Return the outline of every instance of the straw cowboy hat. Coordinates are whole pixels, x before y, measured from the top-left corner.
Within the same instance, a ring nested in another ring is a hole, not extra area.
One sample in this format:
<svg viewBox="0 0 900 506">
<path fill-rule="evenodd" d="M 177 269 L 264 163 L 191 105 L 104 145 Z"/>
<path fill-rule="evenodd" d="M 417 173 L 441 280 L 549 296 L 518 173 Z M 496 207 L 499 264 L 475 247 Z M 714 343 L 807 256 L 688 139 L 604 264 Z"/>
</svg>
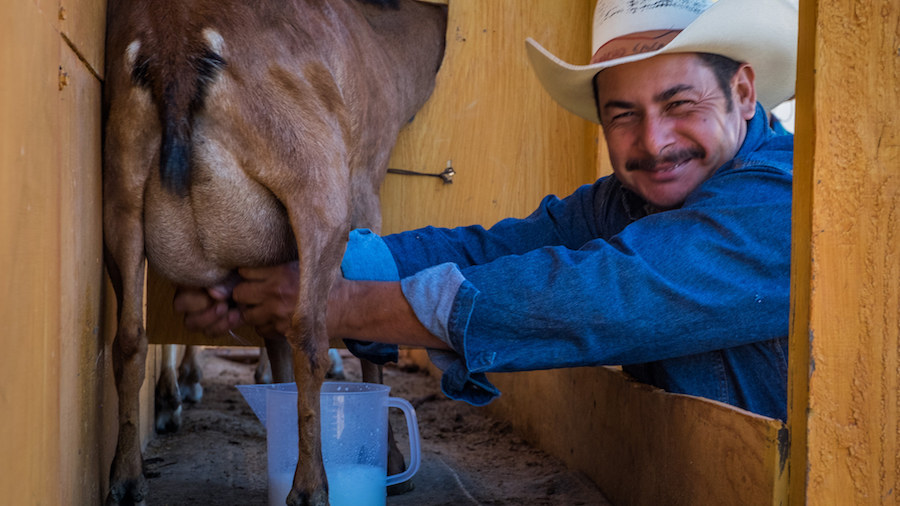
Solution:
<svg viewBox="0 0 900 506">
<path fill-rule="evenodd" d="M 601 70 L 618 65 L 645 59 L 662 54 L 693 52 L 715 53 L 751 65 L 755 72 L 757 98 L 767 110 L 792 97 L 794 93 L 796 66 L 798 15 L 796 0 L 719 0 L 714 3 L 708 0 L 598 0 L 594 13 L 592 51 L 594 55 L 590 64 L 582 66 L 572 65 L 561 60 L 530 38 L 526 42 L 528 54 L 537 76 L 551 96 L 566 109 L 592 122 L 599 123 L 592 78 Z M 669 35 L 661 37 L 655 46 L 616 52 L 607 50 L 607 43 L 620 37 L 650 31 Z"/>
</svg>

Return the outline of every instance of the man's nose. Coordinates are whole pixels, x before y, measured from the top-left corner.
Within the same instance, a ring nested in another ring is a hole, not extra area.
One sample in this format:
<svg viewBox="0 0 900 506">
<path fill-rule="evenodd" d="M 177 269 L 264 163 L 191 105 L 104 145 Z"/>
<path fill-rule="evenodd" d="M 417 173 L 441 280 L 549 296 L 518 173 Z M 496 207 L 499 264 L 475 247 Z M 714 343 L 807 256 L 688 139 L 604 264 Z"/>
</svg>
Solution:
<svg viewBox="0 0 900 506">
<path fill-rule="evenodd" d="M 671 127 L 664 118 L 646 116 L 642 122 L 640 135 L 640 139 L 643 149 L 650 155 L 655 157 L 659 156 L 664 149 L 673 143 L 673 135 Z"/>
</svg>

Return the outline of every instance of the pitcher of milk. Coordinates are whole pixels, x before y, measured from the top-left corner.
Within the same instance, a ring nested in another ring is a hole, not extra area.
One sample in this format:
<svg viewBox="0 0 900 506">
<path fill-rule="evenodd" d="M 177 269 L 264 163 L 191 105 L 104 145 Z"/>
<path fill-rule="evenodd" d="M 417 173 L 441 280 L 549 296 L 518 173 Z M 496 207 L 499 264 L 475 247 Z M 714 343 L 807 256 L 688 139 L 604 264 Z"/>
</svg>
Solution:
<svg viewBox="0 0 900 506">
<path fill-rule="evenodd" d="M 329 485 L 329 501 L 331 506 L 384 506 L 386 502 L 386 486 L 409 480 L 416 472 L 420 462 L 419 433 L 414 409 L 406 400 L 388 396 L 390 387 L 378 384 L 339 382 L 324 382 L 320 394 L 322 451 L 326 475 Z M 297 392 L 295 383 L 269 385 L 239 385 L 238 388 L 267 429 L 268 476 L 269 490 L 268 497 L 270 506 L 282 506 L 290 491 L 298 458 L 297 409 Z M 410 456 L 408 468 L 403 473 L 387 476 L 387 452 L 388 408 L 399 408 L 405 415 L 409 436 Z"/>
</svg>

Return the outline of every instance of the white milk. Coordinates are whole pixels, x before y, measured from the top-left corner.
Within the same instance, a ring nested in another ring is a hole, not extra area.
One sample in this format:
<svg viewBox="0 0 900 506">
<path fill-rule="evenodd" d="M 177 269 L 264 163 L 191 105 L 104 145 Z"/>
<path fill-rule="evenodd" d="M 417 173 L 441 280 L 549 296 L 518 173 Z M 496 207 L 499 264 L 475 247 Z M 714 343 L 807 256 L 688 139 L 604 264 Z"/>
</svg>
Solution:
<svg viewBox="0 0 900 506">
<path fill-rule="evenodd" d="M 386 502 L 386 484 L 384 470 L 378 467 L 365 465 L 334 465 L 326 468 L 326 474 L 329 484 L 329 498 L 330 506 L 384 506 Z M 268 494 L 269 506 L 283 506 L 292 486 L 294 471 L 288 471 L 269 475 L 269 487 Z"/>
<path fill-rule="evenodd" d="M 364 465 L 336 465 L 325 467 L 329 485 L 329 496 L 330 506 L 384 506 L 386 502 L 386 483 L 385 470 L 376 466 Z"/>
</svg>

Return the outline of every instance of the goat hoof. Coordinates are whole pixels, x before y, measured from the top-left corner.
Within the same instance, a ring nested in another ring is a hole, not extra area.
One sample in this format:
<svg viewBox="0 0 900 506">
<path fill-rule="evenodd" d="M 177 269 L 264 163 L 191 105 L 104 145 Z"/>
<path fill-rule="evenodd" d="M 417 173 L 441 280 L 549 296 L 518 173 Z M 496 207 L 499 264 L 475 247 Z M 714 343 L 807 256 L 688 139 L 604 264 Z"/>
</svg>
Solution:
<svg viewBox="0 0 900 506">
<path fill-rule="evenodd" d="M 323 488 L 318 488 L 311 493 L 294 489 L 293 488 L 286 501 L 287 506 L 329 506 L 328 495 L 327 491 Z"/>
<path fill-rule="evenodd" d="M 120 482 L 110 484 L 110 488 L 106 502 L 106 506 L 146 506 L 145 500 L 148 490 L 148 486 L 146 481 L 142 475 L 139 479 L 119 481 Z"/>
<path fill-rule="evenodd" d="M 163 409 L 157 405 L 157 410 L 155 420 L 155 426 L 157 434 L 166 434 L 178 432 L 182 424 L 182 405 L 179 405 L 173 409 L 171 407 Z"/>
<path fill-rule="evenodd" d="M 339 372 L 333 372 L 329 371 L 326 375 L 326 379 L 337 381 L 343 381 L 346 379 L 346 375 L 343 371 Z"/>
<path fill-rule="evenodd" d="M 192 383 L 179 383 L 179 392 L 181 393 L 182 401 L 192 404 L 197 404 L 202 400 L 203 392 L 203 386 L 198 382 L 194 382 Z"/>
</svg>

